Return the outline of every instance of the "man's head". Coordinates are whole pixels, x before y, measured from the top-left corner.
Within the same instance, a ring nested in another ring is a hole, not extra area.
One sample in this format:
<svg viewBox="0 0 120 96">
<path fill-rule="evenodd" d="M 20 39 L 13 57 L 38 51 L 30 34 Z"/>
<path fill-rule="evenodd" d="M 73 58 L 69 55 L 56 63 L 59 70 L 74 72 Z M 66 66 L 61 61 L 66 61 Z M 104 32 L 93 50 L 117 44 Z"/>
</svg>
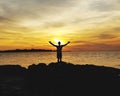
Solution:
<svg viewBox="0 0 120 96">
<path fill-rule="evenodd" d="M 58 45 L 61 45 L 61 42 L 59 40 Z"/>
</svg>

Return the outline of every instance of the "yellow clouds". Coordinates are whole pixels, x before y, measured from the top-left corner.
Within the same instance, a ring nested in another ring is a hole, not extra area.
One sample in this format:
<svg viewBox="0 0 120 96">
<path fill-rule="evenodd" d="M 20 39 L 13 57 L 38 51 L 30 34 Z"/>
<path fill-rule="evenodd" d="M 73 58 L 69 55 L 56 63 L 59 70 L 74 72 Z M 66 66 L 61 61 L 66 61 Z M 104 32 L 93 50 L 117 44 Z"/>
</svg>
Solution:
<svg viewBox="0 0 120 96">
<path fill-rule="evenodd" d="M 78 50 L 101 50 L 117 50 L 119 49 L 120 33 L 120 4 L 119 0 L 65 0 L 3 0 L 1 1 L 0 2 L 0 33 L 1 39 L 0 37 L 0 42 L 2 42 L 0 45 L 0 49 L 29 48 L 50 48 L 48 42 L 49 41 L 54 39 L 63 40 L 64 42 L 71 41 L 71 45 L 70 48 L 72 49 L 76 48 Z"/>
</svg>

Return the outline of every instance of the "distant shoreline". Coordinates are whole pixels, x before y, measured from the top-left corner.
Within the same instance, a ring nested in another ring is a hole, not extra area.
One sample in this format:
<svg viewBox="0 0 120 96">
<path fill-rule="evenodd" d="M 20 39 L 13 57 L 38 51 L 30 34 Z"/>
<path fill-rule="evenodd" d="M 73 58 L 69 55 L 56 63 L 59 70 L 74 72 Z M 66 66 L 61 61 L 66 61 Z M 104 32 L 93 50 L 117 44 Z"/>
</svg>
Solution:
<svg viewBox="0 0 120 96">
<path fill-rule="evenodd" d="M 17 49 L 13 50 L 6 50 L 0 51 L 1 52 L 55 52 L 55 50 L 51 50 L 41 49 Z"/>
<path fill-rule="evenodd" d="M 56 52 L 56 50 L 43 49 L 17 49 L 13 50 L 0 50 L 0 52 L 4 53 L 5 52 Z M 72 52 L 70 51 L 62 51 L 65 52 Z"/>
<path fill-rule="evenodd" d="M 1 53 L 8 52 L 56 52 L 56 50 L 44 49 L 15 49 L 13 50 L 0 50 Z M 73 51 L 69 50 L 67 51 L 62 51 L 65 52 L 104 52 L 102 51 L 106 52 L 110 52 L 115 51 L 117 52 L 120 51 L 120 50 L 87 50 Z"/>
</svg>

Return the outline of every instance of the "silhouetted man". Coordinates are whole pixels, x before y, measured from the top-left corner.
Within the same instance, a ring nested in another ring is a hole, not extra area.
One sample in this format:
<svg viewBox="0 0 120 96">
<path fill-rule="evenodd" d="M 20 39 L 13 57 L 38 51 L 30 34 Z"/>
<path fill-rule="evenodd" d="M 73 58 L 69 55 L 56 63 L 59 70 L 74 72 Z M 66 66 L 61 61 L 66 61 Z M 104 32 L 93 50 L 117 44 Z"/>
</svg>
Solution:
<svg viewBox="0 0 120 96">
<path fill-rule="evenodd" d="M 63 45 L 62 46 L 60 41 L 59 40 L 58 45 L 53 44 L 50 40 L 49 43 L 57 48 L 57 61 L 60 62 L 62 61 L 62 48 L 71 42 L 67 42 L 67 43 Z"/>
</svg>

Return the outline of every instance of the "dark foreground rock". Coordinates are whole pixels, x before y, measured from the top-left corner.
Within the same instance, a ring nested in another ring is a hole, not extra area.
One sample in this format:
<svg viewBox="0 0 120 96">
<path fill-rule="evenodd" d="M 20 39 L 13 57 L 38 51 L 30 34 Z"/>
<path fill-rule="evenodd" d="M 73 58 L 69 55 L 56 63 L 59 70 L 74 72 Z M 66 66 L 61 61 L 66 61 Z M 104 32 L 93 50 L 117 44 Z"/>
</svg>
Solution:
<svg viewBox="0 0 120 96">
<path fill-rule="evenodd" d="M 63 62 L 59 63 L 51 63 L 48 65 L 47 65 L 43 63 L 36 65 L 34 64 L 29 66 L 28 69 L 22 67 L 18 65 L 8 65 L 0 66 L 0 96 L 100 96 L 106 96 L 110 95 L 115 96 L 120 96 L 120 69 L 113 68 L 109 67 L 100 66 L 90 65 L 75 65 L 68 63 Z"/>
</svg>

